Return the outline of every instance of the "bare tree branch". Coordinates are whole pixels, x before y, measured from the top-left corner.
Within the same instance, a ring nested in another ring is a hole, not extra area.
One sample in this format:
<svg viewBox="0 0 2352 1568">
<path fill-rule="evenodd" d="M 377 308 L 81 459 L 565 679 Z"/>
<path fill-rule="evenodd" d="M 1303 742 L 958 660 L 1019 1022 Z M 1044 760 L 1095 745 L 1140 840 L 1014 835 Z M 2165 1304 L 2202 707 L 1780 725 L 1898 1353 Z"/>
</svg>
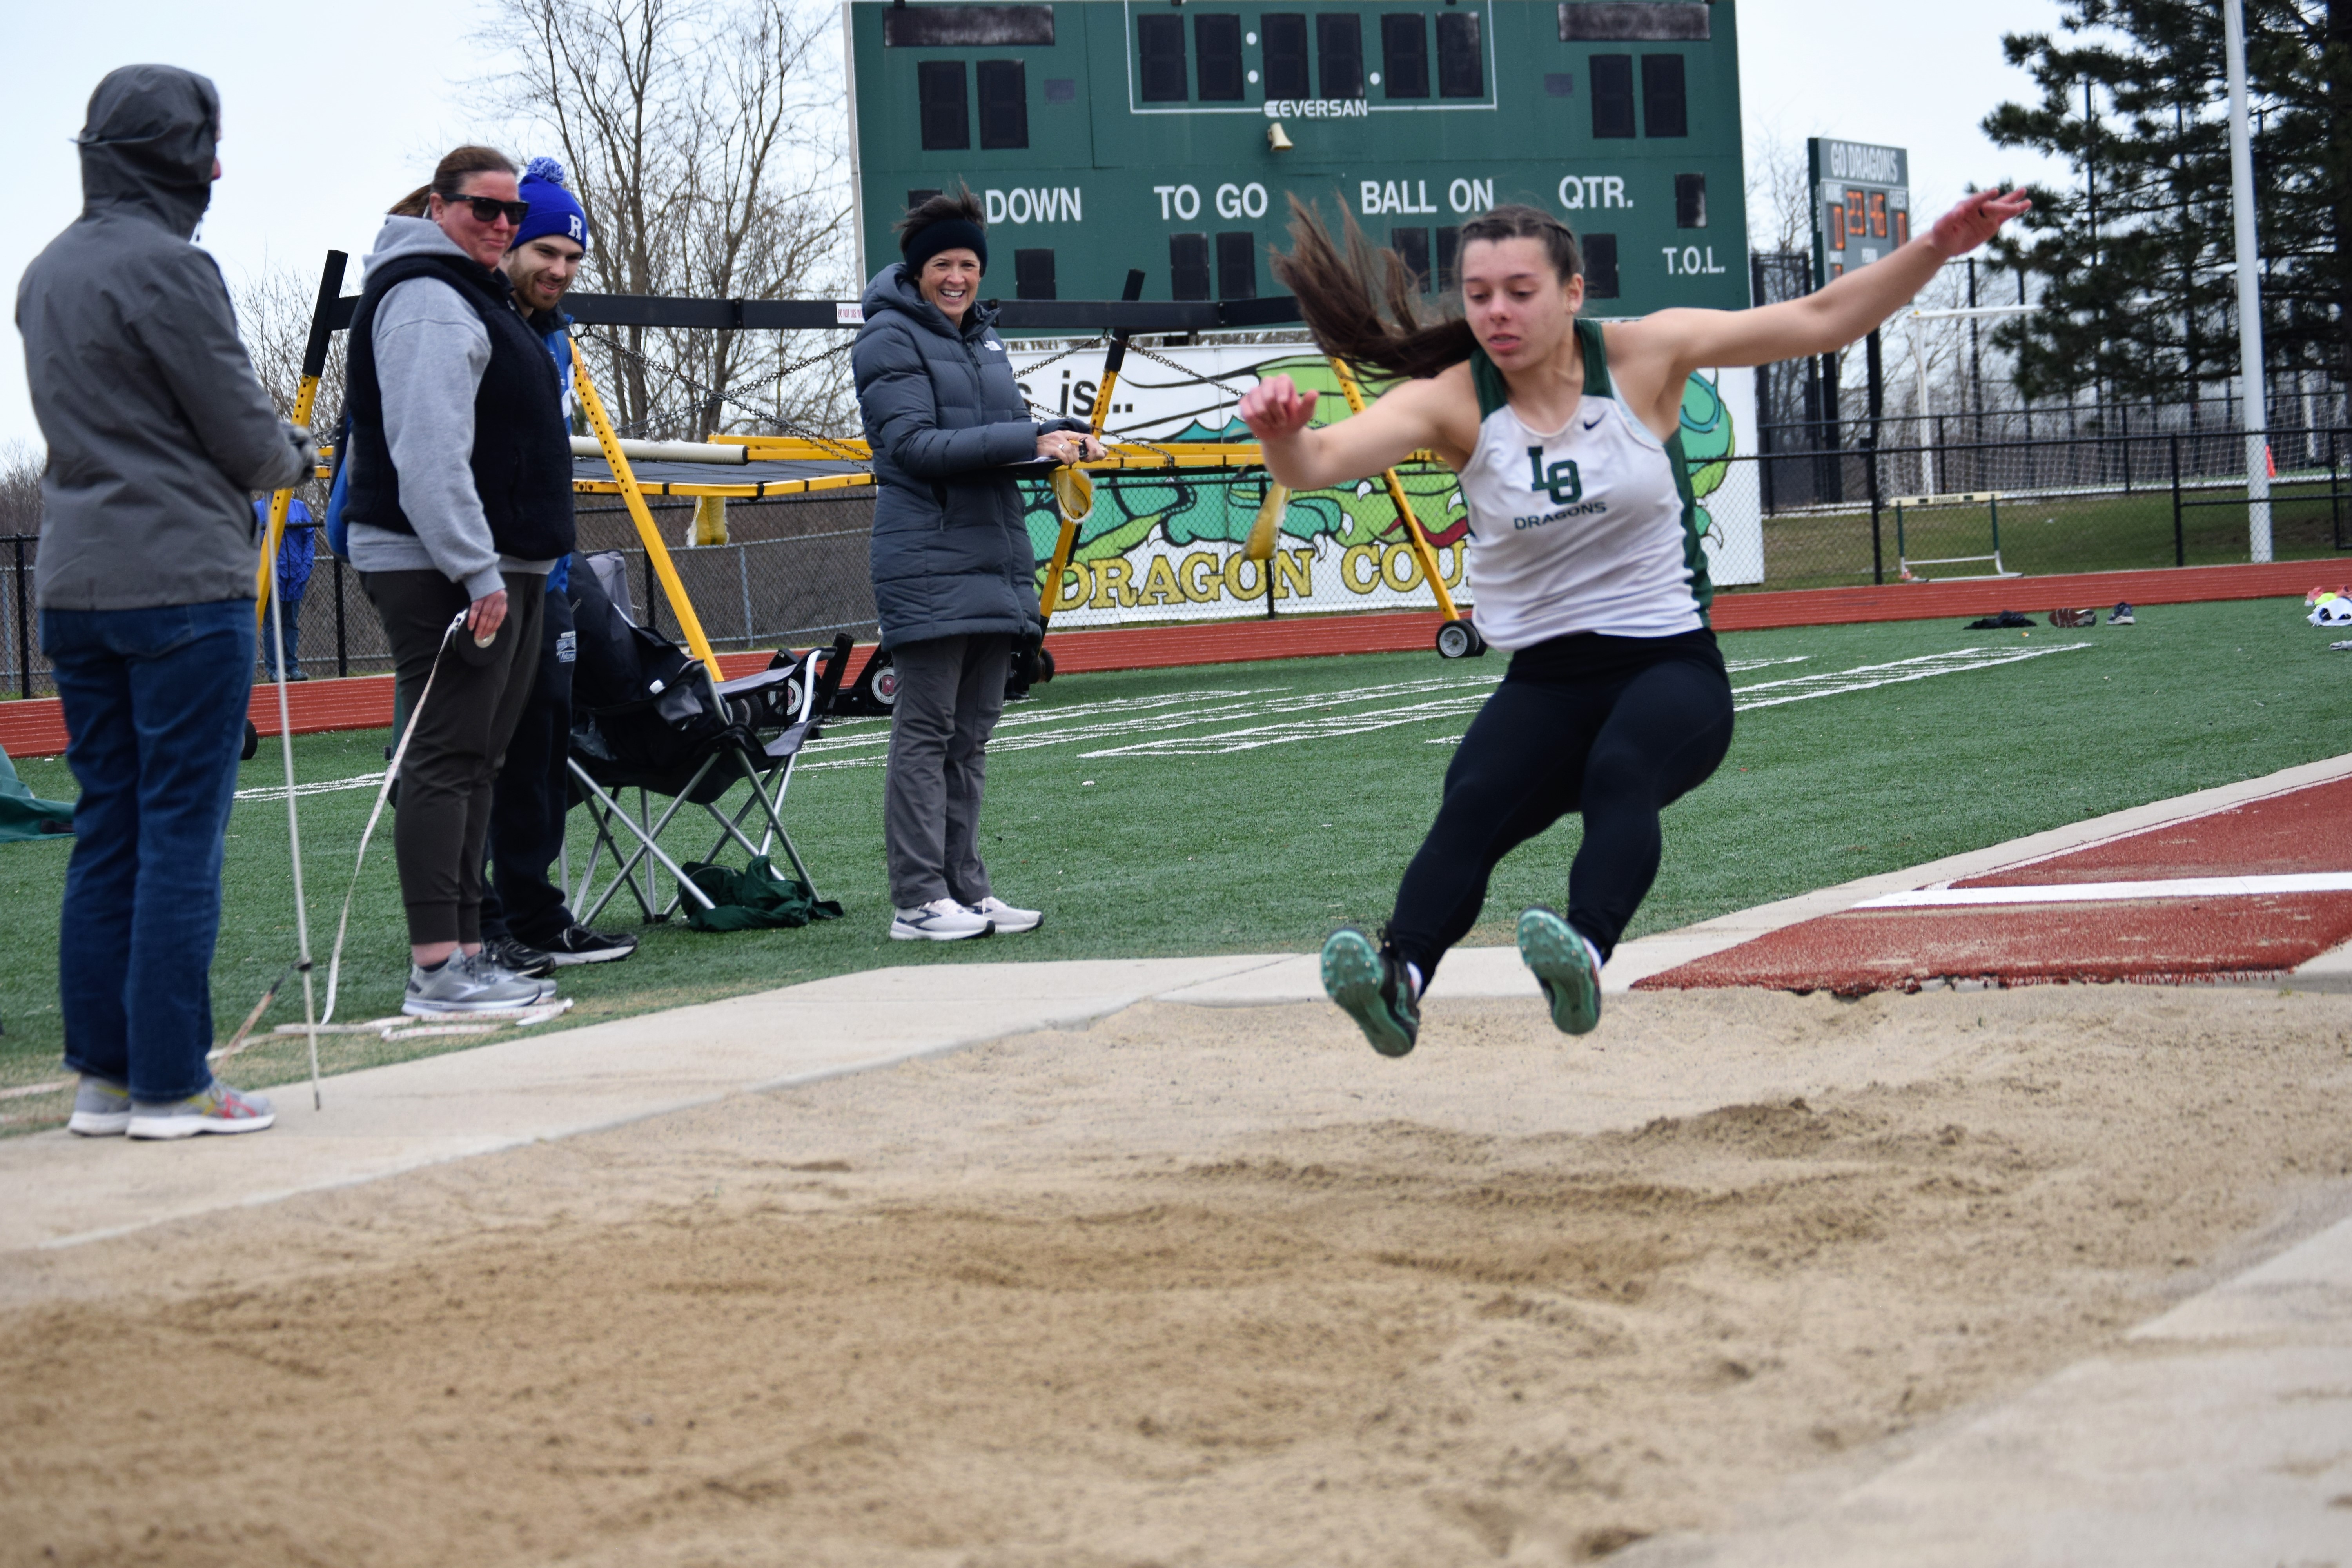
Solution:
<svg viewBox="0 0 2352 1568">
<path fill-rule="evenodd" d="M 835 294 L 853 280 L 838 110 L 842 92 L 829 37 L 836 15 L 812 0 L 493 0 L 490 38 L 512 64 L 499 84 L 530 135 L 552 137 L 592 226 L 583 285 L 591 291 L 772 300 Z M 625 328 L 582 332 L 593 367 L 625 431 L 663 437 L 775 428 L 837 434 L 855 420 L 839 355 L 796 373 L 791 366 L 827 345 L 777 334 Z"/>
</svg>

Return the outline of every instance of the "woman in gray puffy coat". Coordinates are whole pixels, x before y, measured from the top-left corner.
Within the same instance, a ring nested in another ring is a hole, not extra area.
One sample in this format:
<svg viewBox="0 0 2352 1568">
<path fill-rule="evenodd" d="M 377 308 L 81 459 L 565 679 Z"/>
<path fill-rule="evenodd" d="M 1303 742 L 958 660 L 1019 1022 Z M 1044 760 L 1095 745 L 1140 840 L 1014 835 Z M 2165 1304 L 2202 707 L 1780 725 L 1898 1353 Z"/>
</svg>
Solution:
<svg viewBox="0 0 2352 1568">
<path fill-rule="evenodd" d="M 1100 446 L 1078 420 L 1032 420 L 992 321 L 996 310 L 976 298 L 988 257 L 981 205 L 967 189 L 927 199 L 900 223 L 903 261 L 882 269 L 868 284 L 852 365 L 878 488 L 870 559 L 882 643 L 898 674 L 886 786 L 885 830 L 895 940 L 950 940 L 1035 929 L 1043 916 L 995 898 L 976 845 L 987 742 L 1000 715 L 1015 645 L 1041 632 L 1034 554 L 1012 466 L 1102 455 Z"/>
</svg>

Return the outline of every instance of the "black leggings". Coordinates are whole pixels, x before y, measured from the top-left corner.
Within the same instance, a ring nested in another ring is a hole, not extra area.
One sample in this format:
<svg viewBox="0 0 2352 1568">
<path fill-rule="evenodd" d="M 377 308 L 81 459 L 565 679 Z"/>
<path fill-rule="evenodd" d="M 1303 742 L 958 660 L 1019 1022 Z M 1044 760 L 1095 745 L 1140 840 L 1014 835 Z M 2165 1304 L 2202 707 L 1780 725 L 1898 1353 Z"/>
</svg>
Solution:
<svg viewBox="0 0 2352 1568">
<path fill-rule="evenodd" d="M 1727 676 L 1711 632 L 1700 631 L 1661 639 L 1581 635 L 1553 639 L 1515 655 L 1506 679 L 1472 722 L 1447 772 L 1441 812 L 1404 877 L 1386 934 L 1391 950 L 1430 977 L 1445 952 L 1469 931 L 1483 908 L 1492 870 L 1505 856 L 1572 811 L 1582 810 L 1585 835 L 1570 873 L 1567 921 L 1608 957 L 1654 879 L 1661 856 L 1660 810 L 1709 777 L 1727 752 L 1734 721 Z"/>
</svg>

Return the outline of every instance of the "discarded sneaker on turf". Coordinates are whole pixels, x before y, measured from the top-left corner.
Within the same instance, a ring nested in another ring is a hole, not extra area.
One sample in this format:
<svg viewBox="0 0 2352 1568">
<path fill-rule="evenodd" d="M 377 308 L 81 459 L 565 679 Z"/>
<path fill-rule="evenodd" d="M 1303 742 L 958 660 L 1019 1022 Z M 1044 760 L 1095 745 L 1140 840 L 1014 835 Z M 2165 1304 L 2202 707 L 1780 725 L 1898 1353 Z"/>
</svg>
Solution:
<svg viewBox="0 0 2352 1568">
<path fill-rule="evenodd" d="M 1409 1054 L 1416 1044 L 1419 1024 L 1417 1000 L 1403 963 L 1391 952 L 1376 947 L 1362 931 L 1346 927 L 1328 939 L 1321 952 L 1320 972 L 1327 995 L 1356 1022 L 1376 1051 L 1394 1058 Z"/>
<path fill-rule="evenodd" d="M 2075 628 L 2096 626 L 2098 620 L 2097 610 L 2090 608 L 2056 609 L 2049 614 L 2049 623 L 2053 627 Z"/>
<path fill-rule="evenodd" d="M 2128 602 L 2119 602 L 2109 616 L 2108 624 L 2112 626 L 2126 626 L 2137 624 L 2133 607 Z"/>
<path fill-rule="evenodd" d="M 2008 629 L 2031 628 L 2034 624 L 2031 617 L 2013 610 L 2002 610 L 1996 616 L 1984 617 L 1968 624 L 1964 629 L 1977 630 L 1985 629 Z"/>
<path fill-rule="evenodd" d="M 1563 1033 L 1579 1036 L 1596 1027 L 1601 1013 L 1600 957 L 1589 941 L 1551 910 L 1538 907 L 1525 910 L 1517 926 L 1517 941 L 1523 961 L 1538 978 L 1556 1026 Z"/>
</svg>

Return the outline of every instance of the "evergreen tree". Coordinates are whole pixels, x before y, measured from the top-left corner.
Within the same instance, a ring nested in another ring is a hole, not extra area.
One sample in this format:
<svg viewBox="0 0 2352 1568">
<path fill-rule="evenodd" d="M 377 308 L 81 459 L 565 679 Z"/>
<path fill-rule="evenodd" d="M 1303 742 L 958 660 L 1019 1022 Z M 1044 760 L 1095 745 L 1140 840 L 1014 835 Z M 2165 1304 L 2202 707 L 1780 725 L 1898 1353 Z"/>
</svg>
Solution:
<svg viewBox="0 0 2352 1568">
<path fill-rule="evenodd" d="M 2032 398 L 2101 387 L 2120 397 L 2172 400 L 2202 393 L 2238 371 L 2226 81 L 2221 0 L 2066 0 L 2057 32 L 2005 36 L 2008 60 L 2031 71 L 2042 91 L 2039 104 L 2003 103 L 1982 122 L 1991 140 L 2065 159 L 2078 173 L 2070 189 L 2032 188 L 2035 209 L 1994 247 L 1995 266 L 2021 268 L 2042 279 L 2043 310 L 1999 328 L 1994 341 L 2017 354 L 2019 389 Z M 2244 0 L 2266 356 L 2270 367 L 2322 367 L 2339 379 L 2352 369 L 2352 279 L 2338 241 L 2352 223 L 2352 0 Z"/>
</svg>

